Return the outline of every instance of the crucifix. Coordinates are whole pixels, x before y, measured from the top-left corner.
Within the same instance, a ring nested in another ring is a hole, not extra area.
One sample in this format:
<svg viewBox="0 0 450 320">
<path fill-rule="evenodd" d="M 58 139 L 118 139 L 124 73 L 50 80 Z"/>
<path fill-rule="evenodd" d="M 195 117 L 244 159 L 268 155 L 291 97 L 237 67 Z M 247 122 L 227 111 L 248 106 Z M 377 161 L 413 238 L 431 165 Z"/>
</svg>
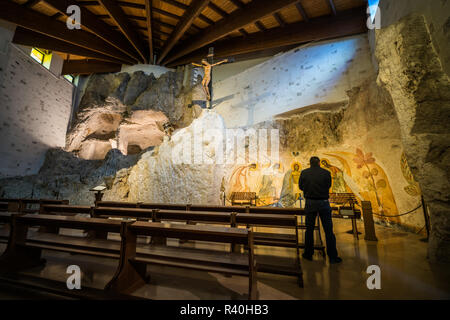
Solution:
<svg viewBox="0 0 450 320">
<path fill-rule="evenodd" d="M 202 85 L 206 95 L 209 102 L 209 108 L 213 107 L 212 106 L 212 81 L 211 83 L 212 75 L 212 68 L 215 66 L 228 62 L 228 59 L 223 60 L 216 63 L 214 63 L 214 48 L 209 48 L 209 52 L 207 58 L 208 59 L 203 59 L 201 64 L 193 63 L 191 64 L 197 67 L 202 67 L 204 70 L 204 76 L 202 81 Z"/>
</svg>

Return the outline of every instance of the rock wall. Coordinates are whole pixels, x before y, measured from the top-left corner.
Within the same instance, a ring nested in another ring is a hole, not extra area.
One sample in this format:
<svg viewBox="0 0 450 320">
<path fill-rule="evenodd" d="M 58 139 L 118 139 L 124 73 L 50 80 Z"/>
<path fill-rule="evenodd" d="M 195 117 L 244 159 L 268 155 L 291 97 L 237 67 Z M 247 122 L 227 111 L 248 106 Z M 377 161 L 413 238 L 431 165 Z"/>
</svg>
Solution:
<svg viewBox="0 0 450 320">
<path fill-rule="evenodd" d="M 411 170 L 421 187 L 431 215 L 432 231 L 429 242 L 429 256 L 431 260 L 450 261 L 450 181 L 449 177 L 450 167 L 450 132 L 448 124 L 450 120 L 450 82 L 432 45 L 430 35 L 424 17 L 419 15 L 411 15 L 388 27 L 376 32 L 376 54 L 379 64 L 378 82 L 388 90 L 392 98 L 400 124 L 402 140 L 405 150 L 406 158 L 411 167 Z"/>
<path fill-rule="evenodd" d="M 236 152 L 237 144 L 228 149 L 230 137 L 222 117 L 214 111 L 206 111 L 188 127 L 176 131 L 170 139 L 166 137 L 162 144 L 150 151 L 143 153 L 136 165 L 128 171 L 128 175 L 120 174 L 114 181 L 114 186 L 106 192 L 105 199 L 131 201 L 180 203 L 205 203 L 218 204 L 223 203 L 223 190 L 228 204 L 232 192 L 255 192 L 258 197 L 258 205 L 298 206 L 296 184 L 300 171 L 307 167 L 310 156 L 317 155 L 322 158 L 322 166 L 331 171 L 333 178 L 332 192 L 353 192 L 361 200 L 371 201 L 377 221 L 387 224 L 406 227 L 410 230 L 418 231 L 424 227 L 423 211 L 419 208 L 408 215 L 397 217 L 400 213 L 410 211 L 420 206 L 420 189 L 411 174 L 403 152 L 399 125 L 390 95 L 376 84 L 373 78 L 348 92 L 348 101 L 339 104 L 317 105 L 292 111 L 277 118 L 244 129 L 251 130 L 278 130 L 280 142 L 279 159 L 259 159 L 254 162 L 248 159 L 249 143 L 244 154 L 248 155 L 243 163 L 223 161 L 221 153 L 227 158 Z M 268 145 L 268 155 L 271 151 L 272 145 Z M 211 134 L 210 129 L 216 130 Z"/>
<path fill-rule="evenodd" d="M 183 72 L 168 72 L 155 79 L 154 74 L 147 75 L 142 71 L 136 71 L 131 76 L 127 73 L 94 75 L 90 77 L 80 103 L 78 112 L 73 122 L 72 127 L 67 137 L 66 148 L 67 152 L 73 152 L 83 159 L 98 160 L 104 159 L 109 150 L 117 148 L 125 155 L 130 154 L 137 154 L 143 150 L 161 144 L 167 128 L 179 128 L 188 125 L 196 115 L 199 107 L 192 103 L 192 96 L 200 90 L 194 88 L 184 87 L 182 83 L 184 76 Z"/>
</svg>

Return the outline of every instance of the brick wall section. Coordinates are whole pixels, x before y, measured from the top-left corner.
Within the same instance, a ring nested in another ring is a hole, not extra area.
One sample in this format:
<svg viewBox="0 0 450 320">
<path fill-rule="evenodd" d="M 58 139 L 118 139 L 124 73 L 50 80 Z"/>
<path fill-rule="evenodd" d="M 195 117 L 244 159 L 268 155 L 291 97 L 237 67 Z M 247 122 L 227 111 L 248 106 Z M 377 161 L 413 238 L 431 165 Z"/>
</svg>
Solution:
<svg viewBox="0 0 450 320">
<path fill-rule="evenodd" d="M 35 174 L 42 164 L 46 152 L 49 148 L 65 146 L 65 137 L 71 110 L 73 85 L 63 78 L 54 75 L 25 54 L 13 45 L 9 45 L 8 61 L 1 66 L 0 76 L 3 80 L 0 87 L 0 177 Z"/>
</svg>

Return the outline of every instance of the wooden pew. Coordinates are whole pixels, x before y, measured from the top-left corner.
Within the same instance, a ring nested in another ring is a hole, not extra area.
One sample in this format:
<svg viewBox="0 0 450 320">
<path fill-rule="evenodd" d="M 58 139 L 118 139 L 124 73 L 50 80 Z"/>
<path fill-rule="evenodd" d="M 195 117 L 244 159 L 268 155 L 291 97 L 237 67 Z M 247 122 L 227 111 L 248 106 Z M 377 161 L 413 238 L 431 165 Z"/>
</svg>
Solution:
<svg viewBox="0 0 450 320">
<path fill-rule="evenodd" d="M 144 207 L 151 207 L 152 210 L 158 210 L 156 216 L 159 220 L 152 219 L 155 221 L 165 220 L 172 221 L 191 221 L 207 223 L 219 223 L 227 224 L 233 227 L 237 225 L 244 225 L 263 226 L 279 228 L 291 228 L 295 230 L 295 235 L 279 235 L 278 237 L 273 234 L 267 233 L 261 234 L 255 233 L 255 244 L 288 247 L 296 248 L 299 237 L 298 230 L 305 227 L 297 224 L 296 218 L 293 214 L 297 209 L 292 210 L 288 208 L 283 208 L 287 215 L 275 214 L 268 214 L 266 208 L 260 208 L 265 213 L 254 213 L 247 215 L 232 211 L 235 207 L 225 206 L 219 208 L 228 208 L 223 212 L 216 210 L 220 207 L 208 206 L 188 206 L 186 211 L 182 211 L 181 205 L 139 204 L 139 208 L 133 208 L 131 204 L 127 204 L 129 208 L 119 208 L 120 202 L 116 202 L 114 207 L 104 207 L 108 202 L 100 202 L 98 207 L 94 209 L 95 216 L 113 216 L 135 218 L 146 218 L 151 219 L 154 215 Z M 318 240 L 316 237 L 315 249 L 321 251 L 325 257 L 325 248 L 319 235 Z M 212 211 L 193 210 L 202 207 L 216 209 Z M 233 216 L 241 217 L 238 220 L 233 222 Z M 304 244 L 300 243 L 298 248 L 304 248 Z M 178 209 L 164 209 L 165 206 L 171 208 L 175 207 Z M 316 230 L 320 230 L 317 225 Z"/>
<path fill-rule="evenodd" d="M 0 212 L 8 211 L 8 202 L 1 201 L 0 204 Z"/>
<path fill-rule="evenodd" d="M 124 222 L 111 220 L 64 216 L 27 214 L 13 214 L 11 217 L 11 232 L 6 250 L 0 258 L 0 270 L 15 271 L 41 265 L 46 262 L 41 259 L 41 253 L 42 249 L 98 256 L 118 259 L 120 247 L 118 243 L 109 242 L 104 240 L 69 237 L 50 233 L 46 233 L 36 232 L 30 235 L 28 232 L 29 228 L 36 226 L 54 228 L 66 228 L 110 232 L 120 232 L 121 226 Z"/>
<path fill-rule="evenodd" d="M 269 214 L 281 214 L 300 215 L 304 215 L 304 209 L 300 208 L 289 208 L 267 207 L 243 206 L 225 206 L 205 205 L 183 204 L 148 203 L 130 203 L 126 202 L 104 201 L 99 201 L 96 207 L 114 207 L 131 208 L 154 209 L 197 211 L 220 212 L 252 213 Z"/>
<path fill-rule="evenodd" d="M 0 258 L 0 272 L 13 272 L 41 265 L 45 263 L 41 256 L 42 250 L 51 250 L 119 259 L 119 265 L 115 276 L 104 289 L 116 292 L 130 292 L 138 285 L 145 284 L 145 265 L 150 264 L 156 264 L 245 276 L 249 276 L 249 298 L 256 299 L 256 266 L 254 255 L 252 232 L 246 229 L 224 228 L 223 227 L 171 225 L 156 223 L 136 222 L 136 227 L 131 228 L 132 222 L 83 217 L 27 214 L 14 214 L 9 216 L 1 214 L 0 221 L 11 221 L 12 228 L 7 249 Z M 241 254 L 180 248 L 172 248 L 172 252 L 165 249 L 159 250 L 153 246 L 143 246 L 137 247 L 136 239 L 138 235 L 157 236 L 224 243 L 237 243 L 247 245 L 249 249 L 247 254 Z M 70 237 L 46 233 L 40 233 L 28 234 L 28 228 L 37 226 L 55 228 L 66 228 L 121 233 L 121 239 L 120 245 L 113 241 L 94 239 Z"/>
<path fill-rule="evenodd" d="M 9 236 L 10 232 L 10 227 L 9 227 L 12 217 L 11 219 L 12 214 L 9 212 L 0 212 L 0 243 L 7 243 L 8 241 Z"/>
<path fill-rule="evenodd" d="M 144 202 L 133 203 L 110 201 L 99 201 L 96 207 L 136 208 L 147 209 L 175 210 L 217 212 L 221 212 L 223 213 L 228 212 L 260 214 L 272 214 L 301 216 L 306 214 L 303 208 L 290 208 L 268 207 L 244 206 L 227 206 L 205 205 L 181 204 L 142 203 Z M 321 252 L 325 258 L 325 249 L 320 230 L 319 222 L 315 228 L 317 234 L 316 238 L 315 249 Z M 305 224 L 299 224 L 298 229 L 306 229 Z"/>
<path fill-rule="evenodd" d="M 90 212 L 94 209 L 89 206 L 79 206 L 64 204 L 46 204 L 40 206 L 39 214 L 52 215 L 75 216 L 79 214 L 88 214 L 92 216 Z M 58 234 L 61 229 L 58 227 L 53 227 L 51 228 L 47 226 L 43 226 L 38 230 L 41 232 L 53 233 Z M 98 230 L 96 234 L 101 233 Z"/>
<path fill-rule="evenodd" d="M 115 217 L 130 218 L 140 220 L 152 220 L 153 222 L 170 221 L 195 222 L 215 224 L 224 224 L 234 228 L 240 226 L 263 226 L 275 228 L 291 228 L 295 230 L 295 234 L 282 234 L 266 232 L 254 232 L 254 244 L 258 245 L 284 247 L 295 248 L 297 260 L 292 264 L 281 266 L 274 266 L 269 263 L 265 263 L 261 265 L 261 271 L 278 274 L 282 270 L 281 274 L 294 276 L 298 277 L 299 286 L 303 287 L 303 280 L 299 254 L 299 249 L 304 248 L 304 244 L 299 242 L 299 235 L 296 217 L 291 215 L 277 215 L 217 212 L 189 211 L 167 210 L 132 208 L 115 208 L 99 207 L 93 209 L 94 217 Z M 316 250 L 324 250 L 324 247 L 316 243 Z M 165 239 L 157 239 L 156 242 L 164 245 Z M 233 244 L 233 251 L 238 250 Z M 155 243 L 153 237 L 151 242 Z"/>
<path fill-rule="evenodd" d="M 0 211 L 19 212 L 26 213 L 30 213 L 39 212 L 41 205 L 52 204 L 69 204 L 68 200 L 44 199 L 27 199 L 23 198 L 19 199 L 7 198 L 0 198 Z M 39 205 L 39 208 L 31 208 L 30 205 Z M 7 202 L 7 207 L 3 204 Z"/>
<path fill-rule="evenodd" d="M 115 275 L 106 288 L 113 291 L 125 293 L 130 292 L 144 284 L 146 264 L 160 265 L 222 273 L 229 275 L 249 276 L 249 299 L 257 299 L 256 265 L 253 244 L 253 234 L 251 230 L 231 228 L 207 226 L 178 225 L 139 221 L 134 223 L 122 226 L 121 235 L 122 240 L 120 263 Z M 141 251 L 137 250 L 137 239 L 139 235 L 145 236 L 183 239 L 223 243 L 239 243 L 248 247 L 248 254 L 235 253 L 168 247 L 161 248 L 150 246 Z"/>
<path fill-rule="evenodd" d="M 58 214 L 67 215 L 86 214 L 90 214 L 92 209 L 92 207 L 88 206 L 79 206 L 63 204 L 43 204 L 45 205 L 41 205 L 39 213 L 42 214 Z"/>
</svg>

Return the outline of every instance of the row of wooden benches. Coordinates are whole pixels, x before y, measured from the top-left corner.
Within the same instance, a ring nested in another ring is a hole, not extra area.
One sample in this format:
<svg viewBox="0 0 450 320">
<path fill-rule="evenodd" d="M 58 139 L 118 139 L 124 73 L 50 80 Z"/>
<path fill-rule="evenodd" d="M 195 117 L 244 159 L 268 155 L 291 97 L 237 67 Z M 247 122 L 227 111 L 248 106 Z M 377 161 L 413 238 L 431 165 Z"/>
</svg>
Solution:
<svg viewBox="0 0 450 320">
<path fill-rule="evenodd" d="M 295 228 L 295 234 L 285 234 L 252 232 L 252 244 L 287 247 L 296 248 L 297 256 L 297 262 L 293 268 L 284 268 L 264 263 L 259 263 L 259 271 L 285 274 L 298 276 L 299 285 L 303 286 L 302 274 L 299 256 L 299 248 L 303 246 L 299 241 L 297 215 L 303 214 L 303 210 L 295 208 L 263 208 L 236 206 L 232 207 L 200 205 L 124 203 L 117 202 L 100 201 L 96 203 L 97 207 L 60 205 L 67 202 L 63 200 L 41 200 L 25 201 L 21 200 L 20 203 L 40 203 L 39 211 L 42 216 L 55 215 L 63 215 L 69 218 L 79 214 L 88 214 L 95 219 L 112 217 L 129 218 L 146 221 L 150 220 L 154 223 L 161 221 L 182 221 L 190 223 L 201 223 L 224 224 L 229 226 L 234 230 L 244 230 L 235 228 L 240 225 L 255 226 L 265 226 L 279 228 Z M 46 225 L 44 229 L 46 233 L 39 234 L 41 248 L 46 249 L 55 248 L 54 244 L 44 246 L 43 242 L 51 240 L 54 242 L 63 238 L 56 236 L 59 227 Z M 108 231 L 102 230 L 95 230 L 97 246 L 101 248 L 107 248 L 112 244 L 108 241 L 102 243 L 98 241 L 106 241 Z M 68 243 L 78 243 L 83 240 L 70 238 L 64 239 L 67 243 L 59 244 L 59 248 L 73 246 Z M 171 252 L 168 247 L 158 249 L 160 253 L 165 252 L 166 257 L 173 255 L 178 256 L 180 252 Z M 324 256 L 324 246 L 318 242 L 316 249 L 321 250 Z M 235 246 L 242 243 L 233 241 L 232 248 L 236 248 Z M 239 251 L 235 250 L 229 254 L 239 254 Z M 187 254 L 195 256 L 195 251 Z M 152 241 L 158 237 L 153 234 Z M 71 225 L 65 227 L 73 229 Z M 36 238 L 30 240 L 37 242 Z M 192 228 L 197 226 L 188 226 Z"/>
<path fill-rule="evenodd" d="M 0 271 L 8 273 L 41 265 L 46 262 L 41 259 L 42 250 L 52 250 L 110 258 L 119 260 L 118 266 L 114 276 L 105 287 L 106 290 L 121 293 L 129 293 L 146 283 L 146 264 L 160 265 L 215 272 L 231 275 L 249 276 L 249 299 L 257 299 L 256 274 L 256 262 L 254 252 L 253 232 L 249 229 L 220 227 L 214 226 L 198 226 L 138 221 L 125 221 L 97 218 L 40 214 L 0 213 L 0 222 L 10 224 L 11 232 L 6 250 L 0 258 Z M 137 243 L 137 236 L 144 236 L 170 238 L 245 245 L 247 250 L 243 252 L 225 252 L 221 253 L 203 250 L 194 250 L 153 246 L 144 246 Z M 92 231 L 101 235 L 108 232 L 120 233 L 121 239 L 120 243 L 95 237 L 82 238 L 66 237 L 54 233 L 38 232 L 30 233 L 29 228 L 37 226 L 50 229 L 66 228 Z"/>
</svg>

